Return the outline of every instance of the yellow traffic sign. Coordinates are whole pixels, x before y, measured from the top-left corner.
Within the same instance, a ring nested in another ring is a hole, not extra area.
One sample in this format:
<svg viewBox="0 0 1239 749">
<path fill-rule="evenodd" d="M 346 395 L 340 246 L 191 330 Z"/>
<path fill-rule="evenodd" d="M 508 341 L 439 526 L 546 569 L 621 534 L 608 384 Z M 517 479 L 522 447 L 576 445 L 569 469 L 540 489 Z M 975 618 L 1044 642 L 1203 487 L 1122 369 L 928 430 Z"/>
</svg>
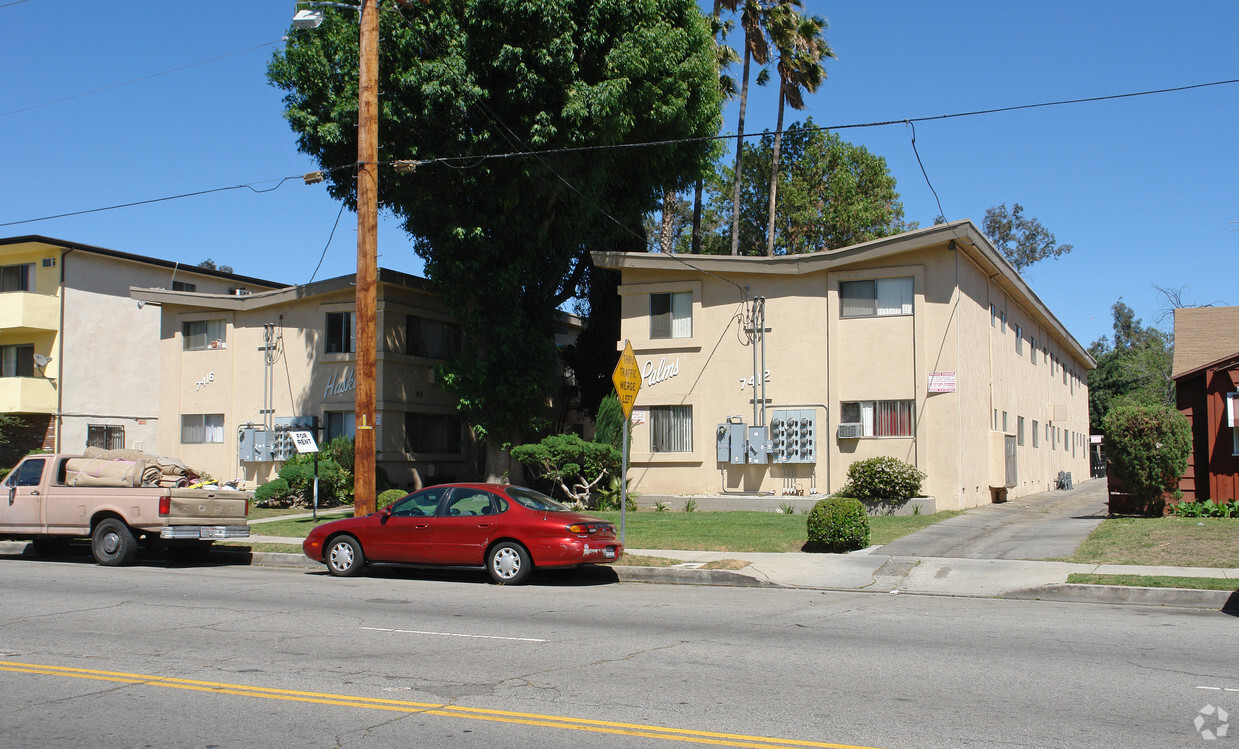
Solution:
<svg viewBox="0 0 1239 749">
<path fill-rule="evenodd" d="M 637 362 L 630 342 L 626 340 L 624 350 L 620 357 L 612 377 L 620 403 L 626 419 L 631 419 L 631 412 L 637 395 L 640 389 L 642 380 Z"/>
</svg>

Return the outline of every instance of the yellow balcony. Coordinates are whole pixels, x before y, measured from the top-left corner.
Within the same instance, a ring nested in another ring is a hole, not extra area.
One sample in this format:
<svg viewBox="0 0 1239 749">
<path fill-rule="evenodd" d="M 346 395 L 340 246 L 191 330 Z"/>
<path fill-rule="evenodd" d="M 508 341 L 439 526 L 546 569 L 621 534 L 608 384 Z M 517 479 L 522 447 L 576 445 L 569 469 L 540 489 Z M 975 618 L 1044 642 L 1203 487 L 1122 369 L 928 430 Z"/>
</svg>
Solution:
<svg viewBox="0 0 1239 749">
<path fill-rule="evenodd" d="M 55 388 L 50 381 L 41 377 L 0 377 L 0 413 L 55 413 L 57 400 Z"/>
<path fill-rule="evenodd" d="M 57 331 L 59 327 L 59 301 L 58 296 L 25 292 L 0 292 L 0 328 L 9 331 Z"/>
</svg>

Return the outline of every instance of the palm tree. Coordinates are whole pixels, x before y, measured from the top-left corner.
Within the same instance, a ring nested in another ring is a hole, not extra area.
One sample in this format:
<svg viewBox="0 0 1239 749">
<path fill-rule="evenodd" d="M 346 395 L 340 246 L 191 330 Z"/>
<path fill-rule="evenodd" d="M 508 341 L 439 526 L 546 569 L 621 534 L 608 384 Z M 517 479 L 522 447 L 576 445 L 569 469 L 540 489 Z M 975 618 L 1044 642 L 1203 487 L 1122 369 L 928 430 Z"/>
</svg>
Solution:
<svg viewBox="0 0 1239 749">
<path fill-rule="evenodd" d="M 737 140 L 733 194 L 733 205 L 731 255 L 739 255 L 739 228 L 744 127 L 749 83 L 751 62 L 755 61 L 763 67 L 768 61 L 769 51 L 765 27 L 768 6 L 764 0 L 733 0 L 730 5 L 737 7 L 742 3 L 740 22 L 744 35 L 744 49 L 742 81 L 737 132 Z M 802 7 L 801 0 L 786 0 L 786 4 Z"/>
<path fill-rule="evenodd" d="M 804 17 L 792 8 L 792 2 L 784 2 L 771 10 L 767 27 L 779 55 L 777 67 L 780 83 L 776 129 L 773 142 L 766 255 L 774 256 L 776 204 L 780 154 L 785 103 L 798 111 L 805 108 L 803 92 L 814 93 L 827 76 L 821 60 L 835 55 L 822 35 L 827 21 L 819 17 Z"/>
</svg>

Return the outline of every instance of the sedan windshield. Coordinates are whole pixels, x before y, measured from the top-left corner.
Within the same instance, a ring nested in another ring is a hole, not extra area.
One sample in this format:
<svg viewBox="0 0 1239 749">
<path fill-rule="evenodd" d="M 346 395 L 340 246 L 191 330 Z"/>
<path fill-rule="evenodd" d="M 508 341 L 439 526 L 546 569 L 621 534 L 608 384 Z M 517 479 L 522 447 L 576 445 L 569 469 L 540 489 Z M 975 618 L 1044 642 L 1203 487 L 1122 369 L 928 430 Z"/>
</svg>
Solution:
<svg viewBox="0 0 1239 749">
<path fill-rule="evenodd" d="M 531 489 L 513 486 L 507 488 L 506 493 L 521 505 L 534 511 L 559 512 L 571 512 L 570 509 L 541 493 Z"/>
</svg>

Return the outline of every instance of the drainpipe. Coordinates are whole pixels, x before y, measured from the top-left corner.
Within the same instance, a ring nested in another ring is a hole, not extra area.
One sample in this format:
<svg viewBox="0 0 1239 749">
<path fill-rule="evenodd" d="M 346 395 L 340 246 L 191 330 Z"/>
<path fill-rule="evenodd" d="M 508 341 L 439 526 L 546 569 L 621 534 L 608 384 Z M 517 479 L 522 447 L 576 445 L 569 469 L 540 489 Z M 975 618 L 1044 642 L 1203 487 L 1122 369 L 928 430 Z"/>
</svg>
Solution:
<svg viewBox="0 0 1239 749">
<path fill-rule="evenodd" d="M 64 374 L 65 342 L 66 335 L 65 322 L 65 301 L 67 290 L 66 284 L 67 276 L 66 270 L 67 258 L 73 249 L 69 248 L 64 250 L 60 257 L 59 312 L 58 338 L 59 346 L 57 353 L 57 401 L 54 422 L 55 437 L 54 442 L 54 452 L 59 453 L 63 451 L 62 435 L 63 421 L 63 395 L 65 384 Z"/>
</svg>

